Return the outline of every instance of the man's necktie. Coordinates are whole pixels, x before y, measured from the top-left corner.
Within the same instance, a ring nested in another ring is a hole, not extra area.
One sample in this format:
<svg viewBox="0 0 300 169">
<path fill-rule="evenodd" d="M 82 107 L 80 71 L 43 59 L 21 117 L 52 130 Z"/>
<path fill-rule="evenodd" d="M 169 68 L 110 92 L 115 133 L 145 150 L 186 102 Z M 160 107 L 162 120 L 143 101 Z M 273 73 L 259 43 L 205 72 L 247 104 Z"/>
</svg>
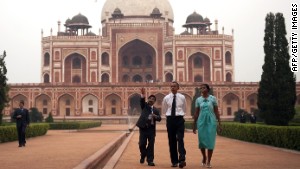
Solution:
<svg viewBox="0 0 300 169">
<path fill-rule="evenodd" d="M 151 112 L 152 116 L 151 121 L 151 125 L 154 125 L 154 121 L 153 112 L 153 107 L 151 107 Z"/>
<path fill-rule="evenodd" d="M 175 116 L 176 108 L 176 94 L 175 96 L 174 94 L 173 99 L 171 110 L 171 116 L 175 117 L 173 116 Z"/>
</svg>

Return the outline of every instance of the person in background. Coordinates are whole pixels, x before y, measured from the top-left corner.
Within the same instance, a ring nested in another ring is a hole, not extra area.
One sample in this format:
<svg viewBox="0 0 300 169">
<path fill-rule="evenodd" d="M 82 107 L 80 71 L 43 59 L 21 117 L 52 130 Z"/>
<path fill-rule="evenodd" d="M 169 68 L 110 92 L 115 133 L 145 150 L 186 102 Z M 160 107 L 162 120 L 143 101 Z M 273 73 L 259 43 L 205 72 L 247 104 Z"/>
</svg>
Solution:
<svg viewBox="0 0 300 169">
<path fill-rule="evenodd" d="M 250 119 L 251 124 L 252 123 L 256 123 L 256 117 L 254 113 L 255 112 L 251 112 Z"/>
<path fill-rule="evenodd" d="M 203 84 L 200 88 L 202 94 L 203 95 L 196 99 L 196 109 L 194 114 L 193 133 L 196 134 L 196 130 L 198 130 L 198 141 L 199 145 L 198 146 L 201 151 L 202 155 L 202 166 L 204 167 L 211 168 L 211 160 L 214 148 L 215 148 L 215 141 L 216 139 L 217 125 L 220 132 L 221 131 L 221 127 L 220 114 L 219 116 L 217 101 L 215 97 L 211 95 L 209 95 L 210 88 L 208 84 Z M 206 148 L 207 150 L 207 155 L 206 152 Z M 216 121 L 218 121 L 218 125 L 217 123 Z"/>
<path fill-rule="evenodd" d="M 246 116 L 244 112 L 242 112 L 240 116 L 240 123 L 246 123 Z"/>
<path fill-rule="evenodd" d="M 175 81 L 174 80 L 171 84 L 171 93 L 165 96 L 162 102 L 162 112 L 164 112 L 166 116 L 166 122 L 169 144 L 169 148 L 172 166 L 171 164 L 171 167 L 177 167 L 179 163 L 179 168 L 182 168 L 186 166 L 186 151 L 184 145 L 184 138 L 185 124 L 184 126 L 185 121 L 184 118 L 186 110 L 186 99 L 184 95 L 180 93 L 178 93 L 179 87 L 179 83 Z M 178 158 L 178 154 L 179 152 L 179 156 Z"/>
<path fill-rule="evenodd" d="M 19 147 L 25 147 L 26 143 L 25 137 L 26 127 L 29 126 L 30 123 L 29 114 L 28 110 L 24 108 L 24 101 L 20 101 L 19 104 L 19 108 L 16 109 L 13 114 L 13 118 L 16 119 L 16 123 L 17 131 L 18 135 Z"/>
<path fill-rule="evenodd" d="M 141 88 L 141 95 L 140 104 L 142 111 L 140 117 L 137 122 L 136 126 L 138 126 L 140 134 L 139 139 L 139 146 L 141 158 L 140 157 L 140 162 L 142 165 L 145 161 L 146 156 L 147 158 L 148 166 L 155 166 L 154 159 L 154 147 L 156 132 L 156 121 L 161 121 L 161 118 L 159 110 L 155 107 L 153 106 L 156 101 L 156 97 L 154 95 L 150 95 L 148 98 L 148 102 L 145 102 L 145 88 Z M 147 139 L 148 141 L 148 147 L 147 144 Z"/>
</svg>

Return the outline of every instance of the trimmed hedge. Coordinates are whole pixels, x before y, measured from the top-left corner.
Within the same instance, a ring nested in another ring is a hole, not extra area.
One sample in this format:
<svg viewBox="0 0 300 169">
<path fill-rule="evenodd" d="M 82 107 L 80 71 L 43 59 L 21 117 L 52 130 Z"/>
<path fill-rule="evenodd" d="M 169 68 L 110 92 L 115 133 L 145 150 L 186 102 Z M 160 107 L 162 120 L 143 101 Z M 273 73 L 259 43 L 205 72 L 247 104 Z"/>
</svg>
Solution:
<svg viewBox="0 0 300 169">
<path fill-rule="evenodd" d="M 193 129 L 193 121 L 185 121 L 185 129 Z"/>
<path fill-rule="evenodd" d="M 218 133 L 218 135 L 235 139 L 251 142 L 269 145 L 272 146 L 290 149 L 300 151 L 300 126 L 275 126 L 259 124 L 245 124 L 230 122 L 223 122 L 222 125 L 222 129 L 223 129 L 221 133 Z M 190 126 L 192 130 L 192 122 L 186 122 L 191 124 L 185 124 L 186 127 Z"/>
<path fill-rule="evenodd" d="M 100 127 L 102 123 L 102 122 L 98 121 L 100 122 L 61 122 L 49 123 L 51 131 L 52 130 L 66 130 L 75 129 L 73 130 L 78 129 L 84 129 L 96 127 Z"/>
<path fill-rule="evenodd" d="M 0 143 L 14 141 L 18 140 L 17 133 L 16 125 L 8 125 L 6 126 L 0 126 Z M 26 129 L 26 138 L 34 137 L 44 135 L 46 134 L 49 128 L 49 125 L 45 123 L 37 123 L 33 124 L 30 124 Z"/>
</svg>

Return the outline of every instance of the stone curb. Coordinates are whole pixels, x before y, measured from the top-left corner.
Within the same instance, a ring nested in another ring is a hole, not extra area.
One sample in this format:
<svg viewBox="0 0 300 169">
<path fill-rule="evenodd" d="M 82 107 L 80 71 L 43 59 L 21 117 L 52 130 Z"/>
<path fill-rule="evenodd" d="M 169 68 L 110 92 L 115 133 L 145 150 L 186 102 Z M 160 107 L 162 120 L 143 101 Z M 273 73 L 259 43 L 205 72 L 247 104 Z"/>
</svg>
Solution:
<svg viewBox="0 0 300 169">
<path fill-rule="evenodd" d="M 110 159 L 106 164 L 103 169 L 113 169 L 117 163 L 119 159 L 125 150 L 131 139 L 134 134 L 134 132 L 133 130 L 130 134 L 119 148 Z"/>
<path fill-rule="evenodd" d="M 72 169 L 92 169 L 97 168 L 100 163 L 106 160 L 107 157 L 109 157 L 109 154 L 117 150 L 119 146 L 123 143 L 127 136 L 127 135 L 126 131 L 119 136 L 119 137 L 114 140 L 110 142 L 95 153 L 83 161 L 75 167 Z"/>
</svg>

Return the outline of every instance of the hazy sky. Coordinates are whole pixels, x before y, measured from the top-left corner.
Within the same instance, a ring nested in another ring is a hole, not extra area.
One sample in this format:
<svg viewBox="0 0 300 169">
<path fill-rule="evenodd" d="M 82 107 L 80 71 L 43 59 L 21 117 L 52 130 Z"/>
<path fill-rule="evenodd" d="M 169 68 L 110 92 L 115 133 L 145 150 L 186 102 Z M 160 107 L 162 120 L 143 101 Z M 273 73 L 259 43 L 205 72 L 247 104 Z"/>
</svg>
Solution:
<svg viewBox="0 0 300 169">
<path fill-rule="evenodd" d="M 0 0 L 0 19 L 1 23 L 0 30 L 0 52 L 2 56 L 3 50 L 7 51 L 6 64 L 8 71 L 8 83 L 39 83 L 41 80 L 41 31 L 43 28 L 44 36 L 49 36 L 51 27 L 53 30 L 53 34 L 56 35 L 57 29 L 57 21 L 59 20 L 63 23 L 68 19 L 80 13 L 87 17 L 94 33 L 99 34 L 101 12 L 105 0 Z M 286 20 L 287 37 L 290 37 L 291 2 L 298 2 L 298 12 L 300 3 L 295 0 L 169 0 L 173 8 L 175 33 L 179 34 L 185 30 L 182 27 L 186 20 L 187 16 L 191 14 L 195 11 L 204 17 L 208 17 L 213 22 L 217 19 L 219 23 L 219 32 L 222 33 L 222 26 L 225 30 L 225 34 L 231 35 L 232 29 L 234 29 L 234 34 L 235 82 L 258 82 L 261 77 L 263 61 L 264 61 L 263 41 L 265 24 L 265 17 L 268 12 L 279 12 L 283 13 Z M 300 70 L 296 75 L 299 82 L 300 80 Z M 210 27 L 214 30 L 214 24 Z"/>
</svg>

